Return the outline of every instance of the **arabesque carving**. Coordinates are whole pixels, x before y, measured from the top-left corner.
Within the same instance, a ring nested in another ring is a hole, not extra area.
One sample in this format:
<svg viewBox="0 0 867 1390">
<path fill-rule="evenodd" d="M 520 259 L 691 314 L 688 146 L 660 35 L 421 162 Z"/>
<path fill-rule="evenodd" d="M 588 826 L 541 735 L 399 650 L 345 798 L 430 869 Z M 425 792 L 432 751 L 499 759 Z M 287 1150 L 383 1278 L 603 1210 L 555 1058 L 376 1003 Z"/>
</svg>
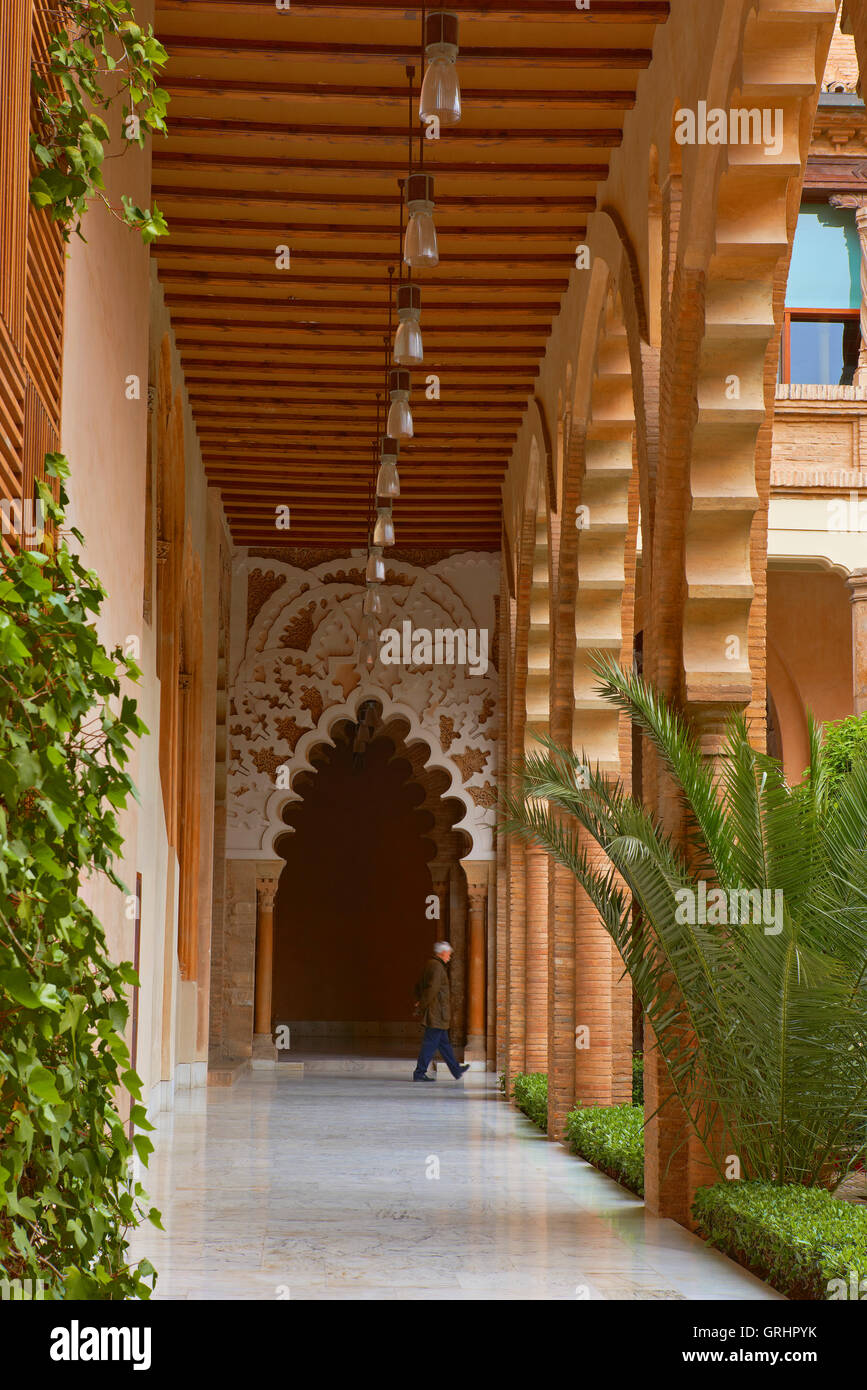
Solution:
<svg viewBox="0 0 867 1390">
<path fill-rule="evenodd" d="M 364 599 L 364 556 L 357 551 L 336 562 L 332 556 L 310 569 L 270 560 L 266 594 L 260 606 L 251 603 L 246 648 L 231 685 L 232 728 L 227 817 L 227 855 L 264 858 L 273 853 L 274 838 L 285 831 L 283 809 L 300 795 L 293 788 L 299 772 L 312 770 L 309 755 L 341 719 L 354 720 L 364 699 L 378 700 L 385 718 L 400 717 L 408 722 L 407 745 L 420 745 L 426 766 L 448 771 L 452 783 L 446 794 L 464 803 L 465 815 L 456 827 L 470 835 L 474 859 L 492 856 L 497 753 L 496 724 L 497 675 L 490 661 L 485 675 L 471 673 L 469 667 L 443 663 L 422 668 L 380 663 L 370 677 L 360 675 L 355 663 Z M 381 628 L 398 627 L 408 619 L 415 629 L 488 630 L 488 652 L 493 638 L 494 596 L 499 586 L 498 558 L 490 553 L 454 553 L 425 569 L 388 558 Z M 253 582 L 259 596 L 264 590 L 261 568 L 251 554 L 237 568 L 236 583 Z"/>
</svg>

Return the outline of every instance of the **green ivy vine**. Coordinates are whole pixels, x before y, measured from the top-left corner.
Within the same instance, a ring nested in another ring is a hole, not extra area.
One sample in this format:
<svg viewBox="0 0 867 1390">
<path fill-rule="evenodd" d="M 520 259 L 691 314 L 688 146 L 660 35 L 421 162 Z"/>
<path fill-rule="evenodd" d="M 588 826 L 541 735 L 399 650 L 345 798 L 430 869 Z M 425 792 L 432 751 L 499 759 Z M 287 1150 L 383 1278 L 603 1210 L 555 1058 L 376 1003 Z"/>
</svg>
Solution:
<svg viewBox="0 0 867 1390">
<path fill-rule="evenodd" d="M 120 208 L 113 207 L 104 189 L 103 166 L 111 131 L 101 113 L 120 107 L 123 140 L 143 147 L 149 134 L 166 132 L 165 114 L 169 98 L 157 81 L 168 54 L 149 26 L 147 30 L 137 23 L 132 0 L 55 0 L 50 12 L 54 25 L 45 61 L 32 69 L 31 82 L 37 110 L 37 128 L 29 138 L 38 169 L 30 184 L 30 199 L 38 206 L 46 208 L 68 241 L 73 231 L 81 237 L 81 219 L 91 200 L 100 199 L 111 213 L 138 230 L 146 244 L 167 233 L 168 227 L 158 206 L 143 209 L 123 195 Z"/>
<path fill-rule="evenodd" d="M 124 890 L 112 863 L 123 847 L 115 813 L 136 793 L 126 768 L 133 739 L 147 732 L 120 680 L 141 675 L 120 647 L 109 653 L 98 640 L 95 623 L 106 595 L 97 576 L 85 568 L 61 531 L 68 499 L 63 483 L 70 469 L 60 453 L 46 456 L 46 475 L 60 479 L 57 502 L 48 483 L 37 482 L 40 501 L 54 531 L 39 549 L 6 554 L 0 574 L 0 1272 L 9 1280 L 40 1281 L 47 1299 L 149 1298 L 155 1273 L 148 1261 L 129 1265 L 126 1232 L 147 1217 L 160 1227 L 159 1212 L 147 1207 L 142 1185 L 131 1177 L 134 1154 L 145 1164 L 152 1149 L 139 1078 L 131 1067 L 124 1033 L 129 1015 L 124 992 L 139 983 L 131 964 L 110 961 L 104 929 L 80 894 L 85 880 L 99 873 Z M 113 1099 L 120 1086 L 131 1093 L 134 1136 L 131 1140 Z"/>
</svg>

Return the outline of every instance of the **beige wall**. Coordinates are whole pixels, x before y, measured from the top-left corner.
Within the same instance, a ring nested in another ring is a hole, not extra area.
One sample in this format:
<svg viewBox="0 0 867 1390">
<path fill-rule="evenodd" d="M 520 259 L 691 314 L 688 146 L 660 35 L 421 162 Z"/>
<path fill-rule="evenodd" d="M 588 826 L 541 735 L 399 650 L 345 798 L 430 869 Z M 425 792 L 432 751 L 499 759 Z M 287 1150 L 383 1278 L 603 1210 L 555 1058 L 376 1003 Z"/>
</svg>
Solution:
<svg viewBox="0 0 867 1390">
<path fill-rule="evenodd" d="M 779 721 L 785 773 L 790 783 L 799 781 L 808 761 L 807 711 L 823 722 L 845 718 L 853 713 L 852 674 L 852 636 L 850 596 L 845 580 L 836 573 L 813 571 L 770 571 L 769 576 L 768 609 L 768 683 Z"/>
<path fill-rule="evenodd" d="M 195 982 L 180 986 L 177 964 L 177 861 L 168 843 L 158 767 L 160 687 L 156 675 L 156 632 L 143 613 L 146 566 L 156 586 L 155 546 L 146 556 L 148 392 L 161 342 L 170 325 L 149 256 L 138 235 L 96 204 L 85 221 L 86 244 L 75 239 L 70 248 L 66 289 L 62 447 L 72 467 L 70 521 L 85 534 L 84 561 L 98 573 L 108 595 L 98 626 L 106 647 L 137 639 L 142 678 L 133 692 L 149 733 L 136 749 L 130 768 L 141 798 L 119 817 L 125 846 L 119 873 L 133 892 L 137 871 L 142 874 L 141 991 L 139 1010 L 138 1069 L 144 1083 L 144 1096 L 154 1110 L 170 1106 L 174 1085 L 206 1080 L 207 1036 L 197 1021 L 203 1010 Z M 204 685 L 214 662 L 219 575 L 213 559 L 228 542 L 218 496 L 208 493 L 191 412 L 184 396 L 186 522 L 194 553 L 211 584 L 205 612 Z M 133 959 L 134 927 L 124 896 L 104 881 L 93 880 L 85 892 L 106 929 L 110 952 L 117 958 Z M 106 163 L 109 198 L 117 205 L 125 192 L 143 206 L 150 202 L 150 155 L 130 146 L 121 159 Z M 203 701 L 203 775 L 207 794 L 209 746 L 213 764 L 214 719 L 207 691 Z M 212 822 L 207 813 L 202 822 L 202 882 L 211 882 Z M 172 347 L 173 390 L 183 386 L 179 357 Z M 127 399 L 129 376 L 138 377 L 138 399 Z M 152 17 L 152 4 L 139 6 L 142 23 Z M 206 896 L 202 929 L 207 934 L 210 897 Z M 213 809 L 213 769 L 211 764 L 210 802 Z M 200 973 L 207 983 L 207 955 Z"/>
</svg>

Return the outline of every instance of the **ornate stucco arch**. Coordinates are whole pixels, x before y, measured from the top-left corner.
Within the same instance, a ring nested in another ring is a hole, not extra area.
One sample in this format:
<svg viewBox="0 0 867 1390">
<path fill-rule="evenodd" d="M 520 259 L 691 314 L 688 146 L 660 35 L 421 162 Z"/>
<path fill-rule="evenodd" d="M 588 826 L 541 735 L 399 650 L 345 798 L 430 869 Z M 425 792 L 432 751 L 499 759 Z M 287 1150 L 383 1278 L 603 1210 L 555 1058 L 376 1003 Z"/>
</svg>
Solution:
<svg viewBox="0 0 867 1390">
<path fill-rule="evenodd" d="M 356 658 L 365 589 L 363 554 L 358 552 L 305 569 L 283 561 L 248 556 L 240 565 L 247 577 L 249 625 L 245 649 L 231 684 L 227 851 L 230 858 L 275 859 L 274 838 L 286 830 L 282 812 L 297 796 L 292 787 L 300 771 L 311 769 L 310 754 L 317 743 L 329 739 L 338 719 L 355 719 L 359 704 L 370 698 L 381 703 L 384 718 L 400 717 L 410 725 L 409 743 L 421 743 L 431 752 L 426 766 L 441 768 L 451 779 L 447 796 L 457 797 L 466 812 L 456 827 L 470 838 L 472 859 L 493 858 L 497 757 L 496 734 L 497 676 L 493 663 L 493 599 L 500 579 L 497 557 L 476 551 L 452 556 L 424 569 L 402 561 L 388 560 L 380 629 L 460 632 L 475 631 L 487 654 L 487 670 L 445 661 L 427 666 L 380 662 L 369 678 L 358 671 Z"/>
<path fill-rule="evenodd" d="M 425 771 L 440 769 L 450 778 L 450 785 L 441 792 L 442 799 L 458 800 L 465 810 L 462 818 L 454 824 L 453 830 L 465 832 L 472 840 L 472 858 L 486 857 L 478 851 L 484 837 L 473 823 L 477 807 L 467 789 L 461 782 L 461 770 L 448 753 L 444 752 L 417 712 L 408 705 L 391 699 L 387 691 L 372 682 L 365 682 L 363 687 L 358 687 L 345 702 L 329 707 L 322 715 L 318 725 L 302 736 L 293 755 L 285 763 L 289 785 L 287 789 L 275 789 L 265 804 L 266 838 L 261 846 L 264 857 L 276 856 L 275 841 L 288 830 L 282 815 L 288 806 L 304 798 L 293 787 L 301 773 L 315 771 L 311 756 L 317 747 L 336 745 L 332 732 L 342 720 L 356 722 L 360 706 L 371 699 L 381 706 L 383 724 L 393 719 L 402 719 L 409 727 L 404 741 L 408 750 L 419 745 L 426 750 Z"/>
</svg>

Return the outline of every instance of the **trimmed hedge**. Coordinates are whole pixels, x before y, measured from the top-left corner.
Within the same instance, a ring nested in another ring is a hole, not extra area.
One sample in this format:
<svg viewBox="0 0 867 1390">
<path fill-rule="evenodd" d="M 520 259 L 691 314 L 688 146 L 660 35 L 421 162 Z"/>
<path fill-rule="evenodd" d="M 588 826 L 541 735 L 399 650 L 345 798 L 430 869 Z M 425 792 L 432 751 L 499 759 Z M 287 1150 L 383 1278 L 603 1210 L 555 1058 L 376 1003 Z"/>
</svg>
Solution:
<svg viewBox="0 0 867 1390">
<path fill-rule="evenodd" d="M 644 1114 L 643 1107 L 623 1104 L 609 1107 L 588 1107 L 574 1110 L 567 1115 L 566 1136 L 572 1151 L 581 1156 L 640 1196 L 644 1196 Z"/>
<path fill-rule="evenodd" d="M 710 1243 L 758 1275 L 788 1297 L 798 1300 L 843 1300 L 858 1295 L 860 1281 L 864 1281 L 859 1298 L 867 1301 L 867 1209 L 837 1199 L 824 1189 L 792 1185 L 779 1186 L 760 1180 L 737 1180 L 698 1189 L 692 1209 L 701 1233 Z"/>
<path fill-rule="evenodd" d="M 519 1109 L 542 1130 L 547 1133 L 548 1114 L 547 1073 L 516 1074 L 513 1083 L 513 1096 Z"/>
</svg>

